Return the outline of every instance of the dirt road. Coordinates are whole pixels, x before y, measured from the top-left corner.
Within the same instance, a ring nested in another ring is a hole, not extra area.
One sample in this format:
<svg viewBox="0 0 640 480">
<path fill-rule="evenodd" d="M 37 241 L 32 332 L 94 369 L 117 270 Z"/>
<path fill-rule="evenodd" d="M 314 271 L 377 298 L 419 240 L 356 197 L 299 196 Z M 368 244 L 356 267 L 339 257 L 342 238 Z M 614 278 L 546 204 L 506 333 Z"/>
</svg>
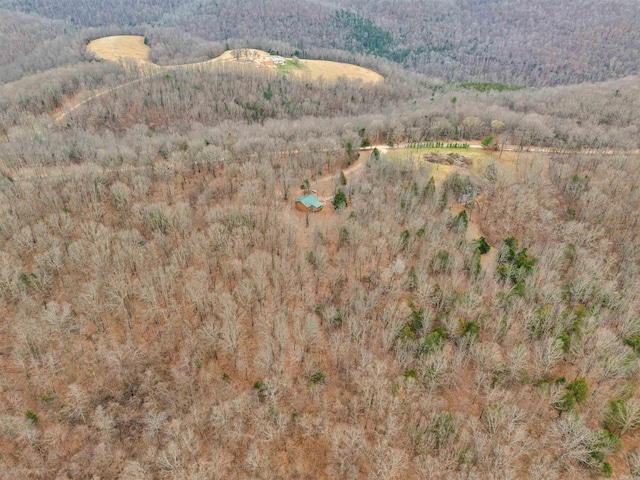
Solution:
<svg viewBox="0 0 640 480">
<path fill-rule="evenodd" d="M 317 193 L 319 199 L 324 202 L 333 200 L 335 182 L 340 178 L 340 173 L 324 176 L 311 183 L 312 187 Z M 386 154 L 388 151 L 388 146 L 384 145 L 377 146 L 373 146 L 360 149 L 360 155 L 359 159 L 346 169 L 342 170 L 349 183 L 353 180 L 355 175 L 364 165 L 368 157 L 367 152 L 372 152 L 376 148 L 382 153 Z"/>
</svg>

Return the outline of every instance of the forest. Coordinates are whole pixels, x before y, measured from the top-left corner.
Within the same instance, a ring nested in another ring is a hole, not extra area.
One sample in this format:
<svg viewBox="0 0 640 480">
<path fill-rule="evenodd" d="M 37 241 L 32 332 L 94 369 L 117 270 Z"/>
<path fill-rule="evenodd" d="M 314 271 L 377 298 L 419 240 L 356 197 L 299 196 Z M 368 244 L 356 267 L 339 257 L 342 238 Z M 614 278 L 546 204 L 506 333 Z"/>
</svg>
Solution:
<svg viewBox="0 0 640 480">
<path fill-rule="evenodd" d="M 83 62 L 82 45 L 86 40 L 118 33 L 143 34 L 151 40 L 153 60 L 168 63 L 190 59 L 206 59 L 220 49 L 237 48 L 247 45 L 310 58 L 330 58 L 340 55 L 358 63 L 377 64 L 382 59 L 409 70 L 447 81 L 493 81 L 511 84 L 544 86 L 609 80 L 637 73 L 640 61 L 636 53 L 640 48 L 640 20 L 637 14 L 637 2 L 630 0 L 579 0 L 571 2 L 557 2 L 550 0 L 451 0 L 337 0 L 330 2 L 287 0 L 234 2 L 227 0 L 204 2 L 200 0 L 106 0 L 99 2 L 72 0 L 0 0 L 0 43 L 5 46 L 0 61 L 0 81 L 5 82 L 49 68 Z"/>
<path fill-rule="evenodd" d="M 270 2 L 159 0 L 84 2 L 77 0 L 0 0 L 0 479 L 422 479 L 640 479 L 640 171 L 640 94 L 637 66 L 639 5 L 625 0 L 558 2 L 521 0 Z M 306 80 L 281 71 L 231 62 L 186 69 L 181 64 L 211 59 L 230 49 L 249 47 L 289 56 L 353 63 L 382 73 L 384 82 Z M 121 34 L 144 36 L 153 62 L 163 67 L 104 61 L 85 48 L 90 39 Z M 294 200 L 313 191 L 325 205 L 319 213 L 297 211 Z"/>
</svg>

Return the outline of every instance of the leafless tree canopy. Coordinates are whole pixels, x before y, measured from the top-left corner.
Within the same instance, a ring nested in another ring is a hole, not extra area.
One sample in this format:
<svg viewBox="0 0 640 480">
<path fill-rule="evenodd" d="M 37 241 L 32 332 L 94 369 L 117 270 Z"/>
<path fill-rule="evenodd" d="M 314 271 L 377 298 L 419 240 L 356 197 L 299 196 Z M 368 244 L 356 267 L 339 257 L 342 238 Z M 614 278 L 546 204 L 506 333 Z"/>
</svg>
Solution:
<svg viewBox="0 0 640 480">
<path fill-rule="evenodd" d="M 157 0 L 82 2 L 74 0 L 1 0 L 0 33 L 4 49 L 0 81 L 10 81 L 38 70 L 79 62 L 84 40 L 117 33 L 144 34 L 150 40 L 153 60 L 171 63 L 179 59 L 204 59 L 225 47 L 239 48 L 250 43 L 255 47 L 272 48 L 286 54 L 335 57 L 347 49 L 352 58 L 367 63 L 380 63 L 373 56 L 390 60 L 410 69 L 450 81 L 480 80 L 530 85 L 565 84 L 616 78 L 638 72 L 640 19 L 637 2 L 626 0 L 557 2 L 549 0 L 501 0 L 495 1 L 463 0 L 452 2 L 413 0 L 408 1 L 370 0 L 322 2 L 289 0 L 232 2 L 228 1 Z"/>
<path fill-rule="evenodd" d="M 640 395 L 637 386 L 640 345 L 640 214 L 637 61 L 638 6 L 633 2 L 496 2 L 269 2 L 113 1 L 0 1 L 0 82 L 0 478 L 226 479 L 231 478 L 495 479 L 636 478 L 640 473 Z M 385 73 L 384 83 L 304 81 L 274 72 L 228 65 L 202 69 L 171 68 L 154 75 L 94 59 L 82 49 L 87 39 L 118 33 L 146 34 L 155 60 L 166 64 L 214 57 L 229 47 L 250 45 L 303 55 L 357 62 Z M 491 136 L 485 148 L 448 148 L 464 160 L 454 164 L 423 162 L 424 152 L 438 143 L 475 144 Z M 299 212 L 292 201 L 305 190 L 314 190 L 326 203 L 319 214 Z M 386 48 L 375 52 L 348 28 L 364 28 Z M 330 199 L 341 190 L 348 205 L 335 210 Z M 535 86 L 521 89 L 482 80 Z"/>
</svg>

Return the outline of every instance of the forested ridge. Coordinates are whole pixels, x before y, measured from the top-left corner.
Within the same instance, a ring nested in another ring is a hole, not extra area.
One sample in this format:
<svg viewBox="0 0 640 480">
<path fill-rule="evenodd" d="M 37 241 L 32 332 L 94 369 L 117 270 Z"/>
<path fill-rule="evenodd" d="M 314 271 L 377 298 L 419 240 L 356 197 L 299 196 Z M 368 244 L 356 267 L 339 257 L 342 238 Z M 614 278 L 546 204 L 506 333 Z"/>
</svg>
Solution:
<svg viewBox="0 0 640 480">
<path fill-rule="evenodd" d="M 77 50 L 84 37 L 104 36 L 108 30 L 156 36 L 154 58 L 166 62 L 189 58 L 203 58 L 218 42 L 223 45 L 231 40 L 248 40 L 254 47 L 273 48 L 288 56 L 295 52 L 315 58 L 333 55 L 332 49 L 351 51 L 352 55 L 383 58 L 409 69 L 448 81 L 479 80 L 528 85 L 546 85 L 601 81 L 637 73 L 640 28 L 637 2 L 625 0 L 558 2 L 543 0 L 456 1 L 449 2 L 414 0 L 401 2 L 386 0 L 320 2 L 282 0 L 268 3 L 252 0 L 247 2 L 174 0 L 80 2 L 76 0 L 34 1 L 1 0 L 2 44 L 17 46 L 16 52 L 30 57 L 26 64 L 11 55 L 3 60 L 6 69 L 2 81 L 12 80 L 23 71 L 46 67 L 55 50 L 63 49 L 62 42 L 49 39 L 60 37 L 71 40 Z M 21 42 L 13 25 L 26 22 L 16 11 L 28 13 L 28 22 L 36 22 L 29 36 L 46 44 L 41 46 Z M 78 51 L 59 56 L 56 66 L 77 61 Z"/>
<path fill-rule="evenodd" d="M 575 1 L 571 9 L 545 1 L 369 2 L 230 2 L 0 1 L 2 54 L 0 103 L 0 477 L 15 479 L 406 479 L 640 479 L 640 197 L 639 193 L 640 93 L 635 67 L 636 3 Z M 250 46 L 295 55 L 355 62 L 383 73 L 384 82 L 309 80 L 247 62 L 224 62 L 184 67 L 178 64 L 219 56 L 225 49 Z M 151 48 L 151 61 L 172 66 L 163 69 L 101 61 L 84 49 L 88 40 L 109 34 L 142 34 Z M 296 210 L 294 199 L 313 190 L 325 206 L 318 214 Z"/>
</svg>

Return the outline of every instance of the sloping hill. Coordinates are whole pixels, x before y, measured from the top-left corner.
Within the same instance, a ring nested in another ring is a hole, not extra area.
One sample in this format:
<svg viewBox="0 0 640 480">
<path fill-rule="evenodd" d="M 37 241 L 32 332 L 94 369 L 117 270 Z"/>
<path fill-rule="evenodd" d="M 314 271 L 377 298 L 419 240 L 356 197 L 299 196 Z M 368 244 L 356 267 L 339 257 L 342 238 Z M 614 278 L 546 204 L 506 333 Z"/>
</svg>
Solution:
<svg viewBox="0 0 640 480">
<path fill-rule="evenodd" d="M 377 83 L 384 80 L 383 76 L 372 70 L 358 66 L 344 63 L 319 60 L 304 60 L 294 61 L 289 58 L 286 64 L 277 67 L 277 71 L 285 74 L 290 72 L 298 77 L 313 81 L 323 80 L 329 82 L 334 82 L 341 78 L 346 78 L 350 80 L 360 80 L 366 83 Z M 146 44 L 143 36 L 122 35 L 99 38 L 89 43 L 87 49 L 102 59 L 116 62 L 131 61 L 144 66 L 158 66 L 149 61 L 149 48 Z M 264 63 L 264 59 L 269 56 L 268 52 L 255 49 L 242 49 L 238 50 L 228 50 L 221 55 L 211 60 L 182 66 L 183 67 L 198 67 L 223 62 L 228 62 L 242 64 L 250 64 L 260 68 L 269 69 Z"/>
<path fill-rule="evenodd" d="M 149 48 L 145 43 L 144 37 L 131 35 L 119 35 L 99 38 L 94 40 L 87 45 L 87 50 L 92 52 L 102 59 L 116 62 L 124 60 L 131 60 L 142 63 L 149 63 Z"/>
</svg>

